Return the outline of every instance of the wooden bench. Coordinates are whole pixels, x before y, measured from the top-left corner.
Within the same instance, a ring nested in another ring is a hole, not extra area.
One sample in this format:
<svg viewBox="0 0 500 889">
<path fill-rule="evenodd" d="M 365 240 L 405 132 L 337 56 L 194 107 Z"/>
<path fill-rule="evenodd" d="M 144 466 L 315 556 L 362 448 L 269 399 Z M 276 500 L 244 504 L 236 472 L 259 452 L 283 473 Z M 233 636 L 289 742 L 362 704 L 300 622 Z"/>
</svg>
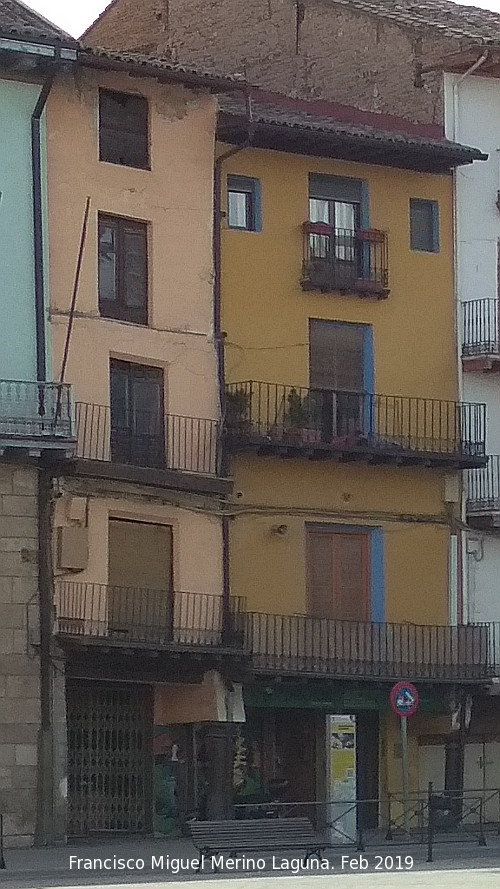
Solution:
<svg viewBox="0 0 500 889">
<path fill-rule="evenodd" d="M 304 864 L 313 854 L 322 859 L 322 852 L 328 845 L 315 832 L 309 819 L 303 816 L 279 819 L 272 818 L 213 821 L 192 821 L 189 825 L 193 843 L 202 856 L 212 856 L 226 852 L 232 857 L 245 852 L 270 853 L 281 850 L 304 850 Z M 200 872 L 202 865 L 202 857 L 197 871 Z M 214 871 L 219 869 L 214 865 Z"/>
</svg>

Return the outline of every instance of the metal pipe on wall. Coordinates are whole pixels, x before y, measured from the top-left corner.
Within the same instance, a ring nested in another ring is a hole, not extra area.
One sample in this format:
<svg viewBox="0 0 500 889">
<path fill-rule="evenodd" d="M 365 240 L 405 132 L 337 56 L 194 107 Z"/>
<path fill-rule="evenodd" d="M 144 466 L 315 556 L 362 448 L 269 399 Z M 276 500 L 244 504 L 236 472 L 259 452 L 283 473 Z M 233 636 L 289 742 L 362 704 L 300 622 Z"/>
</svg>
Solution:
<svg viewBox="0 0 500 889">
<path fill-rule="evenodd" d="M 232 148 L 216 158 L 214 166 L 214 187 L 213 248 L 214 274 L 213 297 L 213 312 L 214 340 L 216 352 L 219 402 L 221 425 L 224 425 L 226 405 L 225 388 L 225 355 L 224 334 L 222 330 L 221 291 L 221 205 L 222 165 L 227 159 L 251 146 L 254 130 L 251 95 L 247 92 L 246 101 L 248 128 L 247 138 L 243 144 Z M 222 521 L 223 596 L 223 634 L 227 633 L 230 628 L 230 557 L 229 520 L 228 516 L 223 516 Z M 219 469 L 222 475 L 226 474 L 228 467 L 227 454 L 222 446 Z"/>
</svg>

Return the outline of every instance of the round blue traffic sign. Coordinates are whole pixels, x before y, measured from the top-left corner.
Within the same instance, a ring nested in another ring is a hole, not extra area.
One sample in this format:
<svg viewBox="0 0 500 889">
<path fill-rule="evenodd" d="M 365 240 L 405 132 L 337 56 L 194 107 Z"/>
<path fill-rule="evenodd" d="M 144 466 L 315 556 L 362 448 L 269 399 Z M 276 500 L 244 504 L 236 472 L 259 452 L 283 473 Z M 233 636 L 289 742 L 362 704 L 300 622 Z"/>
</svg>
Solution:
<svg viewBox="0 0 500 889">
<path fill-rule="evenodd" d="M 402 718 L 409 718 L 417 712 L 419 703 L 419 696 L 416 687 L 410 682 L 403 681 L 394 685 L 390 693 L 390 705 L 394 713 Z"/>
</svg>

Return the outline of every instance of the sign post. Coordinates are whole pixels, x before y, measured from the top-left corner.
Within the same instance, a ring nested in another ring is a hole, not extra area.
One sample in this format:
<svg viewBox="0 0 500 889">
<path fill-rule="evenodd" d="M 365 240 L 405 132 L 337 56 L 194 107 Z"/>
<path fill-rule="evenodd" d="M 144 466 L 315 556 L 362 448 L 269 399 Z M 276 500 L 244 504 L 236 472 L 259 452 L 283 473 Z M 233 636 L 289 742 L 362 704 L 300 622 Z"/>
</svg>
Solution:
<svg viewBox="0 0 500 889">
<path fill-rule="evenodd" d="M 419 697 L 416 687 L 410 682 L 398 682 L 393 687 L 390 693 L 390 705 L 394 713 L 400 718 L 401 734 L 402 768 L 403 802 L 404 823 L 405 833 L 409 833 L 409 768 L 408 745 L 408 719 L 418 711 Z"/>
</svg>

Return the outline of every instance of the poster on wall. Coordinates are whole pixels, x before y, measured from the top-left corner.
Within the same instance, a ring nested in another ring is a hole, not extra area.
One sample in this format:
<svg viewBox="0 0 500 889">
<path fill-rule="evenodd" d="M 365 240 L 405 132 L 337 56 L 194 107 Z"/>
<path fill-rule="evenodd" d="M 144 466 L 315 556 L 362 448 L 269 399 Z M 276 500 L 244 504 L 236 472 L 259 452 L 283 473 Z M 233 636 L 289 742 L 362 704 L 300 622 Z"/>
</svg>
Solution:
<svg viewBox="0 0 500 889">
<path fill-rule="evenodd" d="M 356 835 L 356 717 L 352 715 L 328 715 L 327 720 L 327 762 L 328 772 L 329 819 L 332 843 L 352 842 Z"/>
</svg>

